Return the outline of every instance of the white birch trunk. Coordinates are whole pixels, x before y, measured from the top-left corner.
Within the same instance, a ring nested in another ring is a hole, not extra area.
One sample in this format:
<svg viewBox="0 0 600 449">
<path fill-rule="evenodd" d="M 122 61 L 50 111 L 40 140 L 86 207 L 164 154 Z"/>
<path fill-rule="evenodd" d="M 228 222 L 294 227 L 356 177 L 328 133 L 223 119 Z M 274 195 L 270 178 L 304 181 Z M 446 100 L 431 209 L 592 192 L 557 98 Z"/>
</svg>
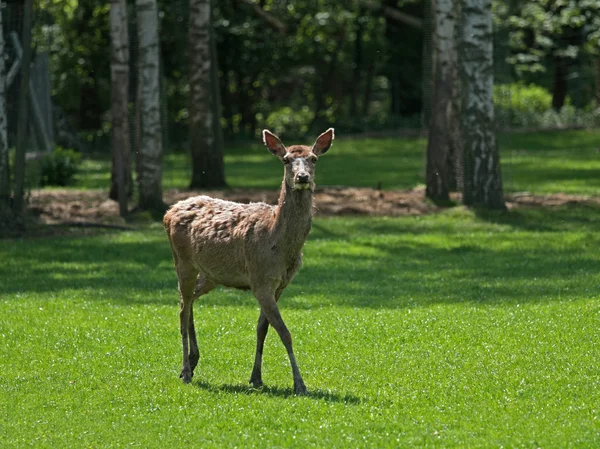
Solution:
<svg viewBox="0 0 600 449">
<path fill-rule="evenodd" d="M 160 94 L 158 20 L 156 0 L 136 0 L 139 54 L 138 65 L 139 74 L 138 79 L 138 104 L 139 108 L 137 112 L 140 122 L 140 135 L 139 154 L 137 166 L 137 179 L 139 190 L 139 210 L 157 210 L 165 208 L 162 198 L 162 136 L 160 114 Z"/>
<path fill-rule="evenodd" d="M 466 205 L 494 209 L 505 209 L 498 147 L 494 127 L 493 86 L 493 49 L 491 0 L 463 0 L 461 35 L 461 68 L 463 99 L 462 121 L 464 161 L 464 189 L 463 200 Z"/>
<path fill-rule="evenodd" d="M 459 150 L 456 130 L 460 124 L 458 105 L 457 58 L 458 45 L 456 35 L 456 2 L 452 0 L 432 0 L 433 30 L 432 57 L 432 102 L 427 155 L 427 197 L 437 201 L 449 201 L 449 191 L 456 189 L 457 154 Z"/>
<path fill-rule="evenodd" d="M 121 216 L 127 213 L 127 199 L 132 189 L 130 154 L 130 135 L 128 105 L 129 83 L 129 37 L 127 23 L 127 9 L 126 0 L 110 0 L 110 31 L 112 48 L 111 59 L 111 108 L 112 130 L 112 170 L 110 198 L 119 200 Z"/>
</svg>

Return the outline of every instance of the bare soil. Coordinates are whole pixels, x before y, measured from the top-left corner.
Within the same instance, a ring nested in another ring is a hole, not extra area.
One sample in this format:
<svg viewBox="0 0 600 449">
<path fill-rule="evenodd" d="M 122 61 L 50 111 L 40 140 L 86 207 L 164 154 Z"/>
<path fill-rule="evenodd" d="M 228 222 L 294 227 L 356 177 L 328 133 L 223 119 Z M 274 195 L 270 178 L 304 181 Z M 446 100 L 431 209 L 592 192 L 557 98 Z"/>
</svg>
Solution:
<svg viewBox="0 0 600 449">
<path fill-rule="evenodd" d="M 402 216 L 421 215 L 438 212 L 442 208 L 425 199 L 425 193 L 423 188 L 399 191 L 386 191 L 367 188 L 337 187 L 320 187 L 315 192 L 316 216 Z M 42 224 L 122 225 L 126 223 L 119 217 L 117 202 L 108 199 L 107 192 L 99 191 L 65 190 L 36 190 L 31 193 L 30 209 Z M 187 191 L 171 190 L 164 193 L 165 203 L 171 204 L 191 196 L 205 194 L 218 198 L 244 203 L 261 201 L 271 204 L 276 204 L 279 192 L 274 190 L 260 190 L 229 189 L 205 191 Z M 522 207 L 554 207 L 572 204 L 587 204 L 600 206 L 600 197 L 592 197 L 562 194 L 538 195 L 522 192 L 506 196 L 507 208 L 512 209 Z M 453 195 L 452 200 L 460 205 L 460 195 Z"/>
</svg>

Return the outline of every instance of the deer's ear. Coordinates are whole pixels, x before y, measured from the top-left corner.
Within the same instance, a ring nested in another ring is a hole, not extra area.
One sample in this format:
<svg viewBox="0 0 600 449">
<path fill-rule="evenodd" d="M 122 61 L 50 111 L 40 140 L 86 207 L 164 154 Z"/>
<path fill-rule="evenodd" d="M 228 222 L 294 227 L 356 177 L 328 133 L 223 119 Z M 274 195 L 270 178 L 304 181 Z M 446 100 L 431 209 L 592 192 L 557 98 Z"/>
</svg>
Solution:
<svg viewBox="0 0 600 449">
<path fill-rule="evenodd" d="M 319 156 L 327 152 L 331 146 L 335 136 L 333 127 L 329 129 L 320 135 L 316 140 L 312 148 L 312 152 L 316 155 Z"/>
<path fill-rule="evenodd" d="M 265 129 L 262 133 L 263 137 L 263 141 L 264 143 L 272 154 L 279 157 L 283 157 L 287 152 L 286 148 L 278 137 L 269 131 Z"/>
</svg>

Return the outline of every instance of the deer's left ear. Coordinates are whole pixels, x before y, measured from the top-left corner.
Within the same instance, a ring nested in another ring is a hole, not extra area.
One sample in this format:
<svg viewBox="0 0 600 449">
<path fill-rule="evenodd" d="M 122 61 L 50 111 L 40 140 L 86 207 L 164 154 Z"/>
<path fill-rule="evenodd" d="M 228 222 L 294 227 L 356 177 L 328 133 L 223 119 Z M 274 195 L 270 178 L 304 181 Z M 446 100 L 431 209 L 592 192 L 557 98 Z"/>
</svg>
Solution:
<svg viewBox="0 0 600 449">
<path fill-rule="evenodd" d="M 316 140 L 312 148 L 312 152 L 316 155 L 319 156 L 327 152 L 330 147 L 335 136 L 333 127 L 329 129 L 320 135 Z"/>
<path fill-rule="evenodd" d="M 262 133 L 263 137 L 263 141 L 264 143 L 272 154 L 281 158 L 285 156 L 287 152 L 286 148 L 278 137 L 269 131 L 265 129 Z"/>
</svg>

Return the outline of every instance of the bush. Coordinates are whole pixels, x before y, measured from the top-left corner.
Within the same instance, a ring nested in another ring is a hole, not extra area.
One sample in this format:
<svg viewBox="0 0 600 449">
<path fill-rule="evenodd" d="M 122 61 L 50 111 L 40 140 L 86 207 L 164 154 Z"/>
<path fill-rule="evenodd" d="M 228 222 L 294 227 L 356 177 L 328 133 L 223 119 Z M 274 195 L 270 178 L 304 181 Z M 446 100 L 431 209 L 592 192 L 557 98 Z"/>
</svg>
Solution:
<svg viewBox="0 0 600 449">
<path fill-rule="evenodd" d="M 65 186 L 73 184 L 75 177 L 79 170 L 81 154 L 72 149 L 65 149 L 61 147 L 56 147 L 52 152 L 45 154 L 41 161 L 40 170 L 40 182 L 41 186 Z"/>
</svg>

